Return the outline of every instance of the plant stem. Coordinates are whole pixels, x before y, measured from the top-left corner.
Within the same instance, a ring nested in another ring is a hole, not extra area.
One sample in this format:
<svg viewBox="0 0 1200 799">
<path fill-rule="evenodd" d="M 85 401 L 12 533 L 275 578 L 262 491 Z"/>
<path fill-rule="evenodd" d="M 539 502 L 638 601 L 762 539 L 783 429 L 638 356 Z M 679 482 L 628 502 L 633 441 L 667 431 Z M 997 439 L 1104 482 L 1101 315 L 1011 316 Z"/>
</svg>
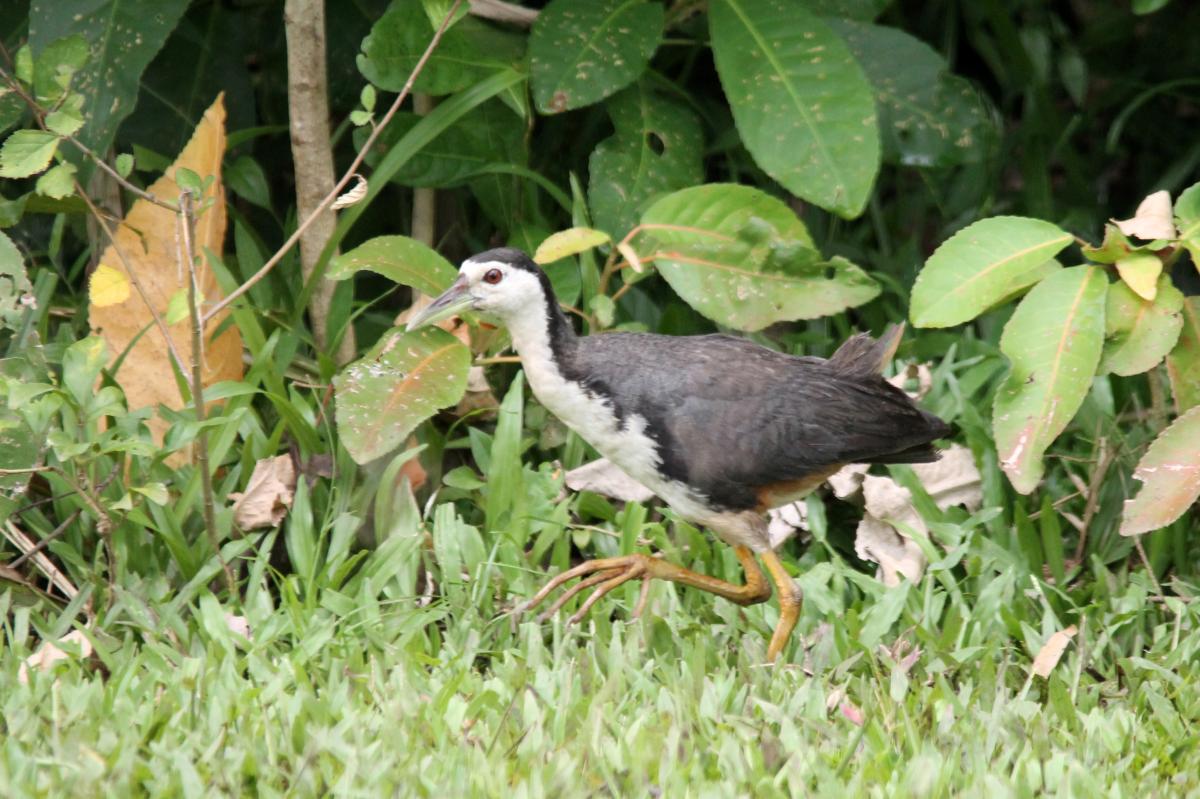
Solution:
<svg viewBox="0 0 1200 799">
<path fill-rule="evenodd" d="M 203 338 L 204 324 L 199 310 L 194 241 L 195 213 L 192 191 L 183 190 L 179 199 L 179 217 L 182 227 L 183 258 L 186 262 L 188 278 L 188 299 L 192 338 L 191 369 L 190 377 L 192 397 L 198 429 L 195 453 L 195 464 L 200 473 L 202 489 L 202 507 L 206 531 L 214 553 L 221 565 L 230 599 L 237 599 L 237 586 L 232 570 L 221 554 L 215 515 L 215 501 L 209 462 L 208 435 L 203 423 L 205 419 L 205 405 L 203 395 Z"/>
</svg>

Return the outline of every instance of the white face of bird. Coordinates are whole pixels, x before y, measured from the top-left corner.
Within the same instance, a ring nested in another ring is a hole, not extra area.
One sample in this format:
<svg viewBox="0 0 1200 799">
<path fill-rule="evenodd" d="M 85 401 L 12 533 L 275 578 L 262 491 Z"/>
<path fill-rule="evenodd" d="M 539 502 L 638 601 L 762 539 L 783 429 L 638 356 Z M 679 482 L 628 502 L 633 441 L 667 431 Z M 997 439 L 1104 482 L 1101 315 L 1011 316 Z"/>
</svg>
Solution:
<svg viewBox="0 0 1200 799">
<path fill-rule="evenodd" d="M 502 323 L 529 313 L 537 313 L 545 301 L 543 288 L 538 275 L 526 268 L 507 261 L 483 257 L 479 260 L 470 258 L 463 262 L 458 277 L 452 286 L 408 322 L 408 329 L 412 330 L 453 315 L 469 310 L 491 317 Z"/>
</svg>

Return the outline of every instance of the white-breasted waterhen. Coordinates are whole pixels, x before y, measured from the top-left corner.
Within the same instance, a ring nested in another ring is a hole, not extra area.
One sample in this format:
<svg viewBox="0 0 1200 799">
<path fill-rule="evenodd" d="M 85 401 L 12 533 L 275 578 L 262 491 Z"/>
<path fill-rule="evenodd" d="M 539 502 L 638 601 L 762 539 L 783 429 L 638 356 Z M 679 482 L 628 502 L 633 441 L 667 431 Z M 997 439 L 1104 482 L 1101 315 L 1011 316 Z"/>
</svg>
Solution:
<svg viewBox="0 0 1200 799">
<path fill-rule="evenodd" d="M 783 648 L 799 616 L 801 595 L 769 543 L 765 511 L 802 497 L 847 463 L 922 463 L 939 457 L 932 442 L 950 432 L 943 420 L 916 407 L 907 395 L 884 380 L 880 373 L 898 346 L 903 327 L 893 327 L 877 341 L 862 333 L 849 339 L 829 359 L 789 356 L 740 338 L 723 335 L 683 336 L 625 333 L 578 336 L 562 313 L 547 277 L 524 252 L 500 247 L 466 259 L 454 284 L 409 322 L 409 330 L 469 309 L 506 325 L 536 399 L 599 451 L 670 505 L 683 518 L 708 528 L 733 548 L 746 573 L 745 585 L 735 585 L 640 553 L 587 561 L 555 577 L 522 608 L 532 609 L 568 580 L 584 577 L 545 612 L 550 615 L 581 590 L 596 587 L 572 619 L 576 621 L 604 595 L 632 578 L 644 580 L 635 616 L 644 608 L 650 578 L 660 578 L 700 588 L 746 606 L 767 600 L 772 591 L 755 559 L 761 557 L 780 595 L 780 615 L 766 654 L 772 662 Z"/>
</svg>

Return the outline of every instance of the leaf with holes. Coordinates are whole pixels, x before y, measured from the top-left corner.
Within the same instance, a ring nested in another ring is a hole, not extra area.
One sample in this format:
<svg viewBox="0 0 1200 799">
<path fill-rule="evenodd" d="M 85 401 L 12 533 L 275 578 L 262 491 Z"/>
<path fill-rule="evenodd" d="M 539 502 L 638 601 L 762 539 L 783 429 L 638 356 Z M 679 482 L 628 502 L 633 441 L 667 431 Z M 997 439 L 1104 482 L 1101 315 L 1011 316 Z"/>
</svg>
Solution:
<svg viewBox="0 0 1200 799">
<path fill-rule="evenodd" d="M 532 258 L 537 264 L 549 264 L 594 248 L 609 242 L 611 237 L 605 232 L 584 227 L 575 227 L 552 234 L 539 244 Z"/>
<path fill-rule="evenodd" d="M 19 331 L 23 325 L 24 319 L 30 310 L 35 309 L 35 299 L 32 288 L 26 274 L 23 258 L 17 247 L 5 233 L 0 232 L 0 330 Z"/>
<path fill-rule="evenodd" d="M 982 161 L 994 147 L 998 135 L 989 108 L 969 81 L 950 73 L 944 58 L 924 42 L 898 29 L 843 20 L 830 20 L 833 29 L 841 35 L 866 73 L 875 91 L 883 157 L 887 162 L 919 167 L 946 167 Z"/>
<path fill-rule="evenodd" d="M 181 19 L 189 4 L 187 0 L 32 0 L 29 13 L 29 42 L 40 63 L 46 50 L 67 37 L 78 35 L 87 41 L 87 56 L 71 80 L 71 89 L 86 98 L 85 124 L 76 136 L 95 152 L 103 153 L 107 151 L 120 124 L 134 109 L 143 73 Z M 91 162 L 72 152 L 68 154 L 79 167 L 81 181 L 85 185 L 93 167 Z"/>
<path fill-rule="evenodd" d="M 910 307 L 910 318 L 917 327 L 948 327 L 969 321 L 1009 294 L 1013 284 L 1027 272 L 1039 267 L 1069 245 L 1072 239 L 1070 234 L 1047 222 L 1023 217 L 994 217 L 978 221 L 958 232 L 940 246 L 927 261 L 913 288 Z"/>
<path fill-rule="evenodd" d="M 880 143 L 872 86 L 844 42 L 825 22 L 796 3 L 785 0 L 715 0 L 710 4 L 709 24 L 717 70 L 742 140 L 758 165 L 792 193 L 848 219 L 857 216 L 864 208 L 880 163 Z"/>
<path fill-rule="evenodd" d="M 664 21 L 663 7 L 659 3 L 642 0 L 552 0 L 539 14 L 530 34 L 530 77 L 534 102 L 541 113 L 552 114 L 593 104 L 631 84 L 643 73 L 661 40 Z"/>
<path fill-rule="evenodd" d="M 661 194 L 700 183 L 703 178 L 703 139 L 699 120 L 686 106 L 653 91 L 645 81 L 608 99 L 606 106 L 616 133 L 598 144 L 589 159 L 588 203 L 596 225 L 620 239 L 637 224 L 639 214 L 646 203 Z"/>
<path fill-rule="evenodd" d="M 368 355 L 350 365 L 334 378 L 337 426 L 341 441 L 357 463 L 364 464 L 397 448 L 415 427 L 442 408 L 455 404 L 465 392 L 471 358 L 469 349 L 454 336 L 438 328 L 431 327 L 407 333 L 397 328 L 384 335 Z"/>
<path fill-rule="evenodd" d="M 434 250 L 410 237 L 399 235 L 387 235 L 372 238 L 355 248 L 332 259 L 327 274 L 328 279 L 339 281 L 349 278 L 359 271 L 366 270 L 372 271 L 427 295 L 436 296 L 449 287 L 456 277 L 457 271 L 448 261 Z"/>
<path fill-rule="evenodd" d="M 879 293 L 879 286 L 862 269 L 840 257 L 823 261 L 802 221 L 781 201 L 752 187 L 728 184 L 710 184 L 682 190 L 659 199 L 643 214 L 642 223 L 657 245 L 654 264 L 676 292 L 697 311 L 716 322 L 747 331 L 759 330 L 777 321 L 820 317 L 868 302 Z"/>
<path fill-rule="evenodd" d="M 1113 283 L 1108 290 L 1105 315 L 1106 339 L 1099 371 L 1126 376 L 1143 373 L 1158 365 L 1176 344 L 1183 326 L 1183 294 L 1171 284 L 1169 276 L 1162 275 L 1157 286 L 1156 297 L 1153 301 L 1140 297 L 1124 282 Z"/>
<path fill-rule="evenodd" d="M 522 37 L 493 27 L 472 16 L 466 16 L 447 30 L 414 83 L 413 90 L 434 95 L 445 95 L 460 91 L 517 63 L 523 55 Z M 357 62 L 360 72 L 377 87 L 394 92 L 401 91 L 432 39 L 436 29 L 425 14 L 420 0 L 394 0 L 363 40 Z"/>
<path fill-rule="evenodd" d="M 1200 296 L 1186 297 L 1182 310 L 1183 327 L 1176 344 L 1165 360 L 1177 411 L 1181 413 L 1200 404 Z"/>
<path fill-rule="evenodd" d="M 1106 277 L 1100 268 L 1081 266 L 1057 271 L 1037 285 L 1025 296 L 1006 325 L 1000 343 L 1001 351 L 1011 360 L 1011 371 L 996 397 L 993 414 L 994 434 L 1002 466 L 1016 490 L 1027 494 L 1036 487 L 1044 471 L 1043 452 L 1065 428 L 1086 397 L 1100 359 L 1104 335 Z"/>
<path fill-rule="evenodd" d="M 1200 272 L 1200 183 L 1196 183 L 1184 191 L 1177 199 L 1174 210 L 1176 223 L 1178 227 L 1178 240 L 1190 253 L 1194 267 Z"/>
<path fill-rule="evenodd" d="M 1176 420 L 1156 438 L 1138 464 L 1133 476 L 1143 484 L 1136 497 L 1125 502 L 1120 530 L 1121 534 L 1127 536 L 1154 531 L 1172 523 L 1186 512 L 1200 496 L 1200 407 L 1194 407 Z"/>
</svg>

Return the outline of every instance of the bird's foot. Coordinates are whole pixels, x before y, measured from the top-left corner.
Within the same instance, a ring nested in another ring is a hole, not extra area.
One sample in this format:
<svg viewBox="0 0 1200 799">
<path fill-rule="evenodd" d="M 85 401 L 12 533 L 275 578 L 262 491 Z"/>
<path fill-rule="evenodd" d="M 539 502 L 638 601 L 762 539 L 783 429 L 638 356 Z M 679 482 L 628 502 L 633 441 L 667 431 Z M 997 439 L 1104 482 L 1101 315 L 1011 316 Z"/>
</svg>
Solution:
<svg viewBox="0 0 1200 799">
<path fill-rule="evenodd" d="M 582 605 L 569 619 L 569 623 L 575 623 L 581 620 L 598 600 L 631 579 L 642 579 L 641 593 L 632 617 L 636 619 L 640 616 L 647 602 L 650 580 L 657 576 L 670 579 L 664 570 L 669 571 L 671 566 L 660 559 L 643 554 L 637 553 L 628 555 L 587 561 L 557 576 L 546 584 L 538 593 L 516 610 L 517 615 L 533 609 L 543 602 L 549 595 L 569 581 L 581 577 L 585 578 L 560 595 L 538 618 L 538 622 L 543 622 L 553 615 L 573 597 L 590 588 L 596 587 Z"/>
</svg>

